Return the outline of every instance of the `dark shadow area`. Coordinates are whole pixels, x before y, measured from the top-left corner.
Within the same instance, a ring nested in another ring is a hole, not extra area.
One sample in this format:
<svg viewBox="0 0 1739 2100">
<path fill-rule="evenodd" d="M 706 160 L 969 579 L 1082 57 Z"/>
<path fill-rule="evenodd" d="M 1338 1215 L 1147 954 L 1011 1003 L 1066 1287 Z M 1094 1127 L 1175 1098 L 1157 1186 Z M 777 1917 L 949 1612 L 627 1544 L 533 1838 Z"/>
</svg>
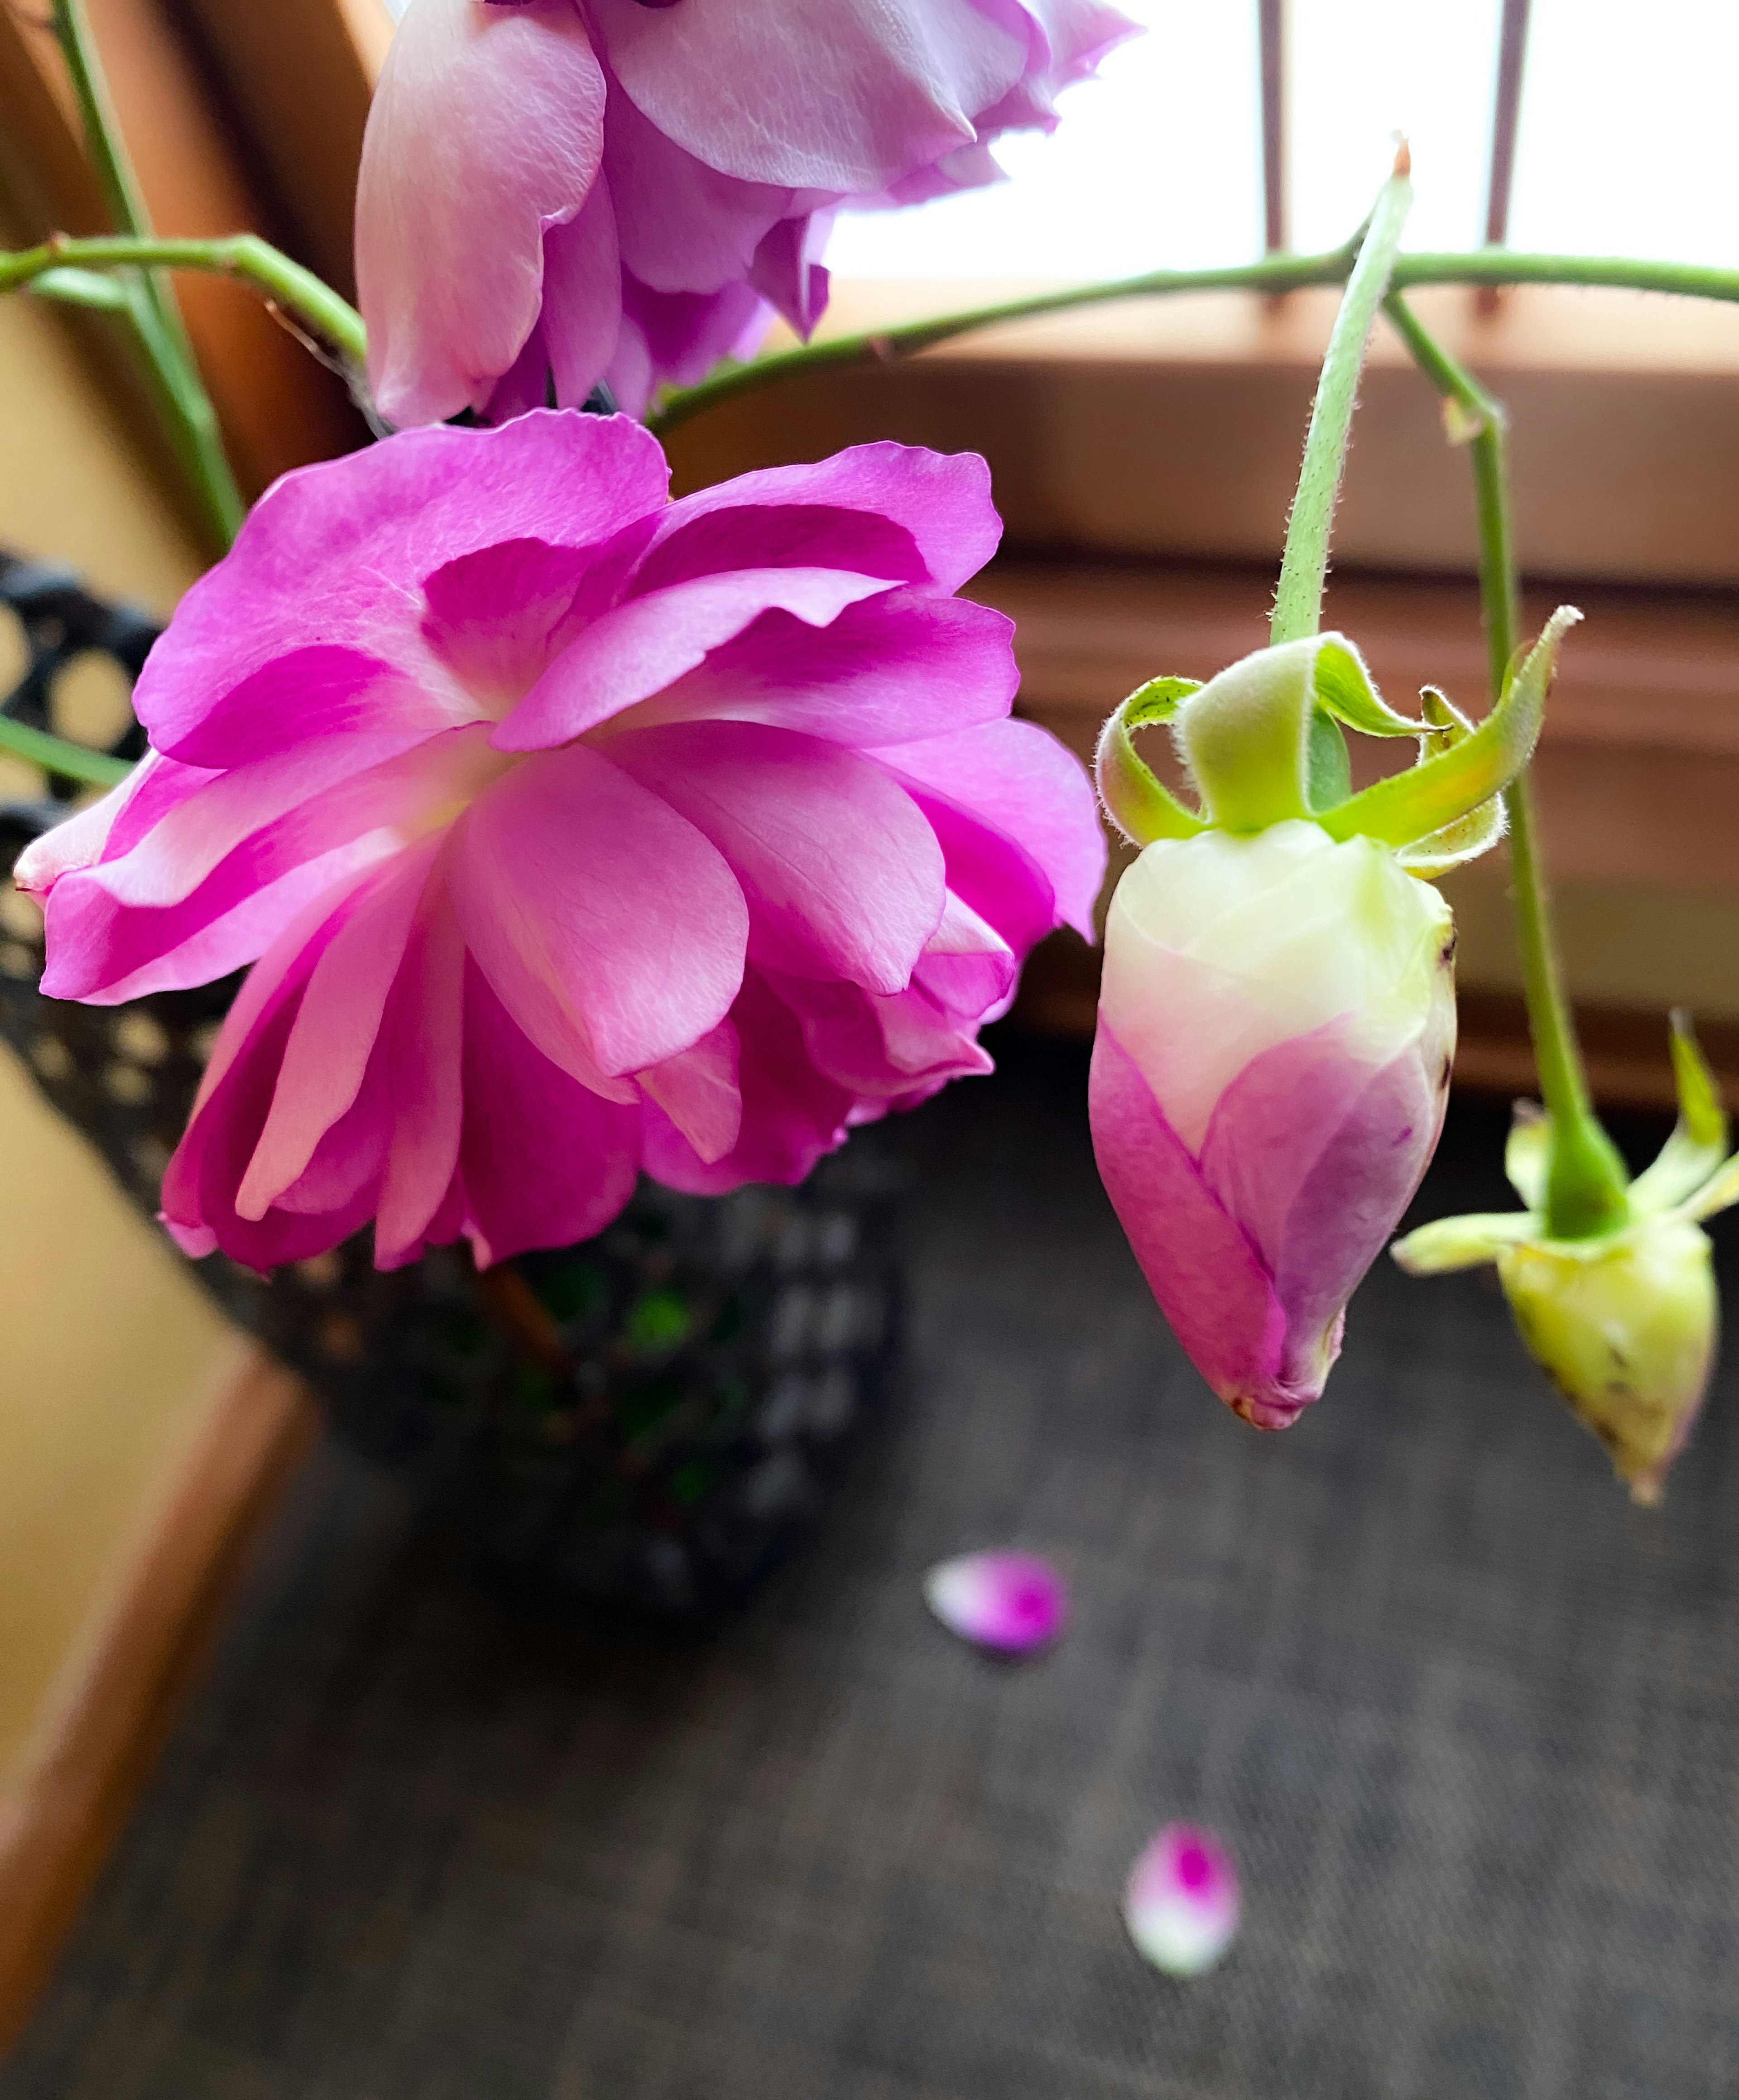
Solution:
<svg viewBox="0 0 1739 2100">
<path fill-rule="evenodd" d="M 915 1161 L 911 1365 L 886 1418 L 865 1431 L 821 1533 L 718 1638 L 684 1648 L 535 1621 L 478 1586 L 449 1545 L 414 1528 L 392 1483 L 327 1451 L 294 1491 L 225 1641 L 29 2034 L 0 2077 L 0 2100 L 1724 2100 L 1739 2092 L 1739 1468 L 1729 1370 L 1659 1512 L 1635 1510 L 1522 1356 L 1489 1276 L 1410 1283 L 1383 1264 L 1361 1292 L 1327 1398 L 1285 1436 L 1253 1433 L 1212 1400 L 1163 1329 L 1099 1189 L 1087 1139 L 1083 1052 L 1005 1037 L 998 1078 L 957 1087 L 907 1122 L 899 1141 Z M 1187 1988 L 1157 1978 L 1128 1947 L 1117 1911 L 1123 1873 L 1154 1825 L 1181 1815 L 1216 1826 L 1244 1872 L 1247 1929 L 1222 1971 Z M 1075 1626 L 1054 1654 L 1015 1670 L 986 1664 L 927 1621 L 919 1579 L 942 1555 L 1003 1542 L 1053 1552 L 1075 1586 Z M 1498 1112 L 1461 1104 L 1416 1215 L 1506 1206 Z"/>
</svg>

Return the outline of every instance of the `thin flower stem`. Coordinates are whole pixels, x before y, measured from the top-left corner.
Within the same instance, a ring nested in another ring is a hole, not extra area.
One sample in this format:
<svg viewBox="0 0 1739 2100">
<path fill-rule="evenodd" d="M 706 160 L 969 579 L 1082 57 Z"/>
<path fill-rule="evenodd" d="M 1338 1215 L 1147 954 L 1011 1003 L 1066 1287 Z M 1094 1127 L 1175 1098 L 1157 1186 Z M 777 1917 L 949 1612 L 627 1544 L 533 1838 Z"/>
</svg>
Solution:
<svg viewBox="0 0 1739 2100">
<path fill-rule="evenodd" d="M 705 410 L 794 377 L 836 368 L 894 363 L 960 335 L 998 324 L 1118 301 L 1216 290 L 1274 293 L 1346 282 L 1360 250 L 1357 239 L 1339 249 L 1311 255 L 1268 257 L 1252 263 L 1198 271 L 1163 271 L 1079 285 L 819 342 L 735 366 L 692 386 L 667 392 L 647 426 L 662 435 Z M 1626 258 L 1484 251 L 1404 254 L 1395 261 L 1391 283 L 1398 290 L 1429 285 L 1543 283 L 1622 289 L 1739 302 L 1739 270 Z"/>
<path fill-rule="evenodd" d="M 117 121 L 86 17 L 83 0 L 52 0 L 52 21 L 55 35 L 69 75 L 95 172 L 117 234 L 148 239 L 152 231 L 143 194 L 122 143 Z M 177 313 L 157 280 L 147 277 L 152 300 L 163 315 L 168 332 L 179 338 L 178 347 L 191 358 L 192 351 Z"/>
<path fill-rule="evenodd" d="M 1554 1238 L 1573 1239 L 1612 1231 L 1626 1215 L 1627 1174 L 1592 1106 L 1573 1017 L 1565 990 L 1530 785 L 1525 769 L 1505 792 L 1513 903 L 1523 970 L 1525 994 L 1543 1097 L 1552 1119 L 1552 1147 L 1546 1191 L 1546 1229 Z M 1426 377 L 1454 408 L 1469 449 L 1476 495 L 1481 594 L 1493 700 L 1500 696 L 1520 642 L 1520 585 L 1508 494 L 1506 415 L 1503 407 L 1433 338 L 1398 294 L 1391 293 L 1384 308 Z"/>
<path fill-rule="evenodd" d="M 660 436 L 706 409 L 793 377 L 831 369 L 895 362 L 961 334 L 1006 323 L 1126 298 L 1203 292 L 1253 290 L 1273 293 L 1344 282 L 1356 258 L 1357 241 L 1339 249 L 1306 257 L 1276 256 L 1254 263 L 1187 271 L 1163 271 L 1082 286 L 1072 286 L 874 330 L 828 338 L 732 367 L 687 388 L 669 390 L 646 422 Z"/>
<path fill-rule="evenodd" d="M 109 269 L 134 265 L 223 275 L 246 282 L 307 328 L 330 342 L 349 364 L 360 371 L 366 358 L 366 334 L 358 312 L 316 276 L 256 235 L 241 234 L 212 239 L 139 239 L 116 236 L 77 237 L 58 236 L 30 249 L 0 253 L 0 293 L 22 287 L 58 268 Z"/>
<path fill-rule="evenodd" d="M 139 254 L 134 254 L 125 306 L 147 372 L 161 401 L 181 462 L 214 542 L 221 549 L 231 545 L 246 510 L 226 455 L 214 412 L 199 375 L 192 347 L 173 293 Z M 143 198 L 126 151 L 81 0 L 52 0 L 52 28 L 68 71 L 93 165 L 117 234 L 138 247 L 148 242 L 152 231 Z"/>
<path fill-rule="evenodd" d="M 1387 289 L 1412 194 L 1405 146 L 1375 206 L 1331 330 L 1313 405 L 1296 492 L 1291 509 L 1271 622 L 1270 642 L 1277 646 L 1317 633 L 1327 571 L 1332 521 L 1349 440 L 1351 424 L 1370 331 Z"/>
</svg>

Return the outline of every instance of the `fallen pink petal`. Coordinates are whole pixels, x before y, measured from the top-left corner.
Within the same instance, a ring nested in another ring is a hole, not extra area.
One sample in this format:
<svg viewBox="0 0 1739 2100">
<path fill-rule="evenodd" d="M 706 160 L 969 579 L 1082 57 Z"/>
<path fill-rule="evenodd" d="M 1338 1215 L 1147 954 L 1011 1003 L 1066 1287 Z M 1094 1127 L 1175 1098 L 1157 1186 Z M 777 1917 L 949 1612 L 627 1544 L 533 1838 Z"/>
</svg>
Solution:
<svg viewBox="0 0 1739 2100">
<path fill-rule="evenodd" d="M 1238 1877 L 1231 1859 L 1211 1833 L 1197 1826 L 1175 1822 L 1162 1828 L 1136 1860 L 1126 1883 L 1123 1908 L 1125 1924 L 1136 1948 L 1152 1965 L 1169 1976 L 1185 1979 L 1203 1974 L 1220 1961 L 1238 1932 L 1242 1909 Z"/>
<path fill-rule="evenodd" d="M 982 1647 L 1009 1653 L 1022 1653 L 1053 1643 L 1066 1627 L 1070 1607 L 1066 1587 L 1059 1571 L 1041 1556 L 1015 1551 L 986 1551 L 955 1557 L 933 1568 L 925 1579 L 925 1599 L 938 1621 L 960 1637 Z"/>
</svg>

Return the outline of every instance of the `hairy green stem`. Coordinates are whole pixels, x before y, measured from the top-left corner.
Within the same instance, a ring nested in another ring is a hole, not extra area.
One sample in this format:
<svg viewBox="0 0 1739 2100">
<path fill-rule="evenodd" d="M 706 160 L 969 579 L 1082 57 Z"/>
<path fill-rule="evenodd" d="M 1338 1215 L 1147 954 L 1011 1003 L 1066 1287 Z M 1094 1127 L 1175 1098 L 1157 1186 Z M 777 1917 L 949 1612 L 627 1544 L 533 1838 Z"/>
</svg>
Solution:
<svg viewBox="0 0 1739 2100">
<path fill-rule="evenodd" d="M 1611 1231 L 1625 1220 L 1628 1178 L 1620 1158 L 1594 1112 L 1558 954 L 1530 786 L 1525 768 L 1505 792 L 1513 902 L 1529 1019 L 1543 1097 L 1551 1118 L 1552 1137 L 1545 1200 L 1546 1229 L 1554 1238 L 1570 1240 Z M 1384 308 L 1419 368 L 1459 416 L 1473 474 L 1478 531 L 1480 587 L 1493 701 L 1502 694 L 1520 642 L 1520 584 L 1508 493 L 1506 414 L 1502 406 L 1436 341 L 1398 294 L 1390 293 Z"/>
<path fill-rule="evenodd" d="M 1404 151 L 1377 202 L 1331 330 L 1315 395 L 1294 502 L 1289 515 L 1285 546 L 1271 622 L 1270 645 L 1282 645 L 1317 633 L 1327 571 L 1331 529 L 1368 336 L 1388 285 L 1403 225 L 1412 200 Z"/>
<path fill-rule="evenodd" d="M 173 293 L 148 265 L 148 258 L 135 251 L 124 258 L 130 267 L 124 311 L 130 323 L 147 374 L 159 397 L 175 448 L 213 542 L 221 550 L 232 543 L 246 510 L 227 457 L 215 416 L 197 370 L 192 347 Z M 81 0 L 52 0 L 52 26 L 71 79 L 95 174 L 118 236 L 137 249 L 149 245 L 152 230 L 143 199 L 123 143 Z"/>
</svg>

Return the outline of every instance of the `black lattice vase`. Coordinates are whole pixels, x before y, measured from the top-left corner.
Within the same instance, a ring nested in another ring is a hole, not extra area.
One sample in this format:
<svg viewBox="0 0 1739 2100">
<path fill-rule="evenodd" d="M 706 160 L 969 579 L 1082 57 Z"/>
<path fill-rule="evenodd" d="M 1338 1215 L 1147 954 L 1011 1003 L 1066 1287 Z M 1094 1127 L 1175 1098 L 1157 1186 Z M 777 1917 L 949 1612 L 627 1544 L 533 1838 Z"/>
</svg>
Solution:
<svg viewBox="0 0 1739 2100">
<path fill-rule="evenodd" d="M 461 1250 L 444 1250 L 390 1275 L 373 1269 L 367 1236 L 263 1278 L 217 1255 L 192 1266 L 227 1311 L 306 1378 L 346 1441 L 408 1475 L 431 1508 L 460 1523 L 492 1567 L 550 1600 L 621 1604 L 700 1621 L 738 1599 L 815 1518 L 839 1453 L 886 1386 L 899 1326 L 898 1169 L 861 1136 L 797 1189 L 748 1188 L 721 1198 L 686 1198 L 645 1182 L 616 1224 L 595 1240 L 476 1273 Z M 150 1215 L 236 981 L 97 1009 L 41 997 L 41 915 L 10 881 L 16 854 L 64 813 L 75 783 L 51 780 L 42 801 L 0 803 L 0 1030 L 51 1102 L 95 1145 L 125 1189 Z M 153 634 L 148 622 L 93 602 L 65 572 L 0 559 L 0 597 L 24 625 L 31 668 L 0 710 L 35 727 L 54 728 L 55 681 L 79 655 L 96 650 L 135 673 Z"/>
</svg>

